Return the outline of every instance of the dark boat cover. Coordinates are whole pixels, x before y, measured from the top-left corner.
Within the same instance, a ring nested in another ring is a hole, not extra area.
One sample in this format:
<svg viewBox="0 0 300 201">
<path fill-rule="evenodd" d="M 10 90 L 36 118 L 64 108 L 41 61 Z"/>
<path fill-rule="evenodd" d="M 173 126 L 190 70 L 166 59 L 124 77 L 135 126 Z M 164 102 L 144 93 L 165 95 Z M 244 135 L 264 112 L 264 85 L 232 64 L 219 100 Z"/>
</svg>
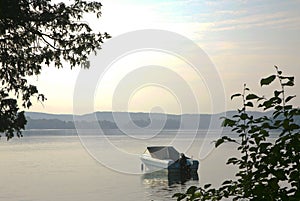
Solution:
<svg viewBox="0 0 300 201">
<path fill-rule="evenodd" d="M 163 160 L 168 159 L 172 159 L 170 160 L 176 161 L 180 158 L 180 154 L 174 147 L 170 146 L 151 146 L 147 148 L 152 157 L 155 158 Z"/>
</svg>

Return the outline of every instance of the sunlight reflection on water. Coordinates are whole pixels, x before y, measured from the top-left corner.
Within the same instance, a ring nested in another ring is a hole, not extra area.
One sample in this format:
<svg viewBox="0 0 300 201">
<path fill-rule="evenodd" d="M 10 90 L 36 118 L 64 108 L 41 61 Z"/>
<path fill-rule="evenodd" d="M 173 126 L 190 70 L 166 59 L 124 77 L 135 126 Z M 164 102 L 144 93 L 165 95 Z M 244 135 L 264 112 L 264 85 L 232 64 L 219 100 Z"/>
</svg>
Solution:
<svg viewBox="0 0 300 201">
<path fill-rule="evenodd" d="M 225 167 L 225 159 L 234 154 L 233 145 L 226 145 L 215 151 L 206 158 L 200 162 L 200 166 L 198 172 L 199 180 L 190 180 L 183 184 L 177 179 L 171 178 L 166 174 L 144 175 L 129 175 L 110 170 L 92 158 L 86 151 L 81 144 L 79 139 L 72 130 L 66 131 L 59 130 L 53 131 L 39 131 L 24 132 L 24 137 L 20 139 L 16 138 L 8 142 L 4 139 L 0 140 L 0 156 L 1 160 L 0 167 L 0 200 L 12 201 L 27 200 L 35 201 L 42 200 L 50 201 L 57 200 L 67 201 L 98 200 L 117 200 L 121 198 L 124 200 L 170 200 L 171 196 L 176 192 L 183 191 L 190 185 L 204 184 L 210 182 L 217 186 L 224 179 L 232 177 L 234 169 L 230 167 Z M 141 141 L 133 140 L 121 135 L 109 135 L 110 142 L 120 149 L 133 154 L 142 154 L 148 144 L 167 144 L 174 133 L 175 132 L 169 131 L 162 135 L 147 141 Z M 200 135 L 193 143 L 187 153 L 188 156 L 192 156 L 197 159 L 199 148 L 203 140 Z M 117 158 L 113 160 L 118 165 L 135 166 L 140 171 L 141 163 L 138 158 L 134 161 L 126 161 L 122 158 Z M 109 150 L 102 150 L 104 156 L 109 157 Z M 188 132 L 180 140 L 188 140 Z M 96 138 L 90 130 L 89 132 L 91 139 Z"/>
</svg>

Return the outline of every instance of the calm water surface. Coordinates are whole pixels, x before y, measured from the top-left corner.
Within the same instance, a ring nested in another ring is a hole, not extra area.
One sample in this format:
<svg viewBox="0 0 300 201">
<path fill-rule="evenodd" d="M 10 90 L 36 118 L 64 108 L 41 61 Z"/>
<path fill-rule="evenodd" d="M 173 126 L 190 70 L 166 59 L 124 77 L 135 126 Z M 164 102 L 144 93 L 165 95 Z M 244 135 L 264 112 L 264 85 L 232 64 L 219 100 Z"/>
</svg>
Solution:
<svg viewBox="0 0 300 201">
<path fill-rule="evenodd" d="M 204 143 L 214 146 L 210 143 L 215 137 L 204 137 L 204 135 L 192 136 L 188 130 L 179 134 L 174 131 L 170 131 L 155 135 L 145 135 L 125 136 L 116 131 L 112 131 L 106 137 L 94 135 L 93 131 L 86 131 L 90 140 L 101 154 L 101 159 L 92 157 L 77 135 L 76 131 L 54 130 L 25 131 L 25 137 L 20 139 L 16 138 L 7 142 L 4 137 L 0 139 L 0 201 L 84 201 L 129 200 L 170 200 L 173 193 L 185 191 L 188 186 L 209 183 L 219 185 L 223 180 L 233 176 L 235 169 L 224 164 L 227 158 L 236 154 L 233 145 L 226 145 L 210 152 L 204 157 L 200 153 Z M 187 155 L 200 160 L 200 166 L 198 172 L 199 180 L 191 180 L 183 183 L 179 180 L 170 178 L 166 172 L 145 174 L 140 171 L 141 164 L 138 155 L 144 152 L 147 145 L 169 145 L 174 143 L 180 147 L 179 151 L 184 151 Z M 110 143 L 115 149 L 124 154 L 124 157 L 116 157 L 107 150 L 106 143 Z M 131 170 L 136 174 L 130 174 L 120 170 Z M 133 156 L 129 161 L 125 155 Z M 207 132 L 199 130 L 200 134 Z M 181 149 L 190 144 L 185 150 Z"/>
</svg>

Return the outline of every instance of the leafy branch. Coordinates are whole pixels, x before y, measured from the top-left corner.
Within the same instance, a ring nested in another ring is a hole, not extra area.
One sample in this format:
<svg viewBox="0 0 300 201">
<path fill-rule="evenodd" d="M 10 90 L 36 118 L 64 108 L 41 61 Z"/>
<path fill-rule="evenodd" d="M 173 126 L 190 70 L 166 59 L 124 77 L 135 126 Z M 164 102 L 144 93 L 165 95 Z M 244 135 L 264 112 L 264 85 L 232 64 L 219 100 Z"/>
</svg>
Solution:
<svg viewBox="0 0 300 201">
<path fill-rule="evenodd" d="M 268 99 L 263 96 L 259 96 L 250 92 L 250 90 L 244 85 L 243 92 L 232 95 L 231 99 L 241 97 L 243 105 L 232 118 L 228 118 L 224 117 L 223 126 L 231 128 L 231 131 L 237 133 L 240 140 L 224 136 L 215 142 L 215 146 L 217 147 L 226 142 L 233 142 L 238 144 L 237 150 L 241 153 L 241 158 L 229 158 L 227 163 L 238 167 L 235 180 L 228 180 L 223 182 L 220 188 L 211 188 L 209 184 L 199 187 L 191 187 L 184 193 L 178 193 L 173 196 L 180 200 L 221 200 L 224 198 L 229 198 L 233 200 L 265 200 L 269 201 L 278 200 L 299 200 L 300 194 L 300 127 L 296 120 L 300 113 L 299 108 L 295 108 L 291 105 L 286 104 L 296 96 L 290 96 L 286 97 L 286 87 L 290 87 L 294 86 L 294 77 L 290 76 L 283 76 L 281 71 L 275 66 L 276 73 L 260 80 L 260 86 L 267 86 L 278 80 L 280 86 L 280 90 L 274 90 L 274 95 Z M 264 111 L 269 110 L 273 111 L 271 117 L 266 116 L 254 117 L 247 112 L 247 108 L 254 107 L 255 104 Z M 275 139 L 270 137 L 271 132 L 280 133 Z"/>
<path fill-rule="evenodd" d="M 62 67 L 63 62 L 68 63 L 71 68 L 79 66 L 86 66 L 89 54 L 101 48 L 103 41 L 111 37 L 106 32 L 94 32 L 87 22 L 81 21 L 83 17 L 84 13 L 94 13 L 98 19 L 101 15 L 102 3 L 94 1 L 75 0 L 67 4 L 63 3 L 53 3 L 48 0 L 1 0 L 0 5 L 0 93 L 3 93 L 0 97 L 0 133 L 4 133 L 8 140 L 13 137 L 15 132 L 19 136 L 26 123 L 24 112 L 19 112 L 19 107 L 30 108 L 32 104 L 32 99 L 37 97 L 38 101 L 42 101 L 46 100 L 45 96 L 38 91 L 37 87 L 27 82 L 27 77 L 40 74 L 43 67 L 52 65 L 58 68 Z M 20 106 L 18 104 L 17 99 L 21 100 Z"/>
</svg>

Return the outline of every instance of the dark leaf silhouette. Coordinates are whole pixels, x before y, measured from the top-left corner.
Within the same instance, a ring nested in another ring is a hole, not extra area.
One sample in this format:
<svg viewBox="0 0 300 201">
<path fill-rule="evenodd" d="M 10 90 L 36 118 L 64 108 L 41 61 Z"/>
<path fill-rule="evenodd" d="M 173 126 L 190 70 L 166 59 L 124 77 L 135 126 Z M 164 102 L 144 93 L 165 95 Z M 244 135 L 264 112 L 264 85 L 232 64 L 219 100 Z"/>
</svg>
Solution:
<svg viewBox="0 0 300 201">
<path fill-rule="evenodd" d="M 250 94 L 246 96 L 246 100 L 251 100 L 260 98 L 256 95 L 254 94 Z"/>
<path fill-rule="evenodd" d="M 266 78 L 261 79 L 260 84 L 262 85 L 260 86 L 267 85 L 268 85 L 274 81 L 276 77 L 275 75 L 272 75 Z"/>
<path fill-rule="evenodd" d="M 235 142 L 238 144 L 237 149 L 240 153 L 240 157 L 233 157 L 228 159 L 226 164 L 235 166 L 238 170 L 234 179 L 224 181 L 219 188 L 208 188 L 209 184 L 203 187 L 198 187 L 198 192 L 200 192 L 197 196 L 184 193 L 186 200 L 192 201 L 195 200 L 222 200 L 225 198 L 232 200 L 299 200 L 300 190 L 300 123 L 296 118 L 300 113 L 300 109 L 285 104 L 296 96 L 286 96 L 285 86 L 292 86 L 295 78 L 291 77 L 282 76 L 282 72 L 275 66 L 278 75 L 273 75 L 261 80 L 261 86 L 268 85 L 273 82 L 276 78 L 280 85 L 280 90 L 274 90 L 273 97 L 267 98 L 261 98 L 264 102 L 257 106 L 264 110 L 270 109 L 272 112 L 271 116 L 255 117 L 249 114 L 247 107 L 254 105 L 248 100 L 260 99 L 258 95 L 252 94 L 246 94 L 249 93 L 244 84 L 244 89 L 242 94 L 243 104 L 241 109 L 238 109 L 237 114 L 233 115 L 232 119 L 224 118 L 223 126 L 231 127 L 232 134 L 236 134 L 240 138 L 232 138 L 225 136 L 215 141 L 215 148 L 226 142 Z"/>
<path fill-rule="evenodd" d="M 238 97 L 242 95 L 238 93 L 239 94 L 235 94 L 231 96 L 231 100 L 236 97 Z"/>
</svg>

